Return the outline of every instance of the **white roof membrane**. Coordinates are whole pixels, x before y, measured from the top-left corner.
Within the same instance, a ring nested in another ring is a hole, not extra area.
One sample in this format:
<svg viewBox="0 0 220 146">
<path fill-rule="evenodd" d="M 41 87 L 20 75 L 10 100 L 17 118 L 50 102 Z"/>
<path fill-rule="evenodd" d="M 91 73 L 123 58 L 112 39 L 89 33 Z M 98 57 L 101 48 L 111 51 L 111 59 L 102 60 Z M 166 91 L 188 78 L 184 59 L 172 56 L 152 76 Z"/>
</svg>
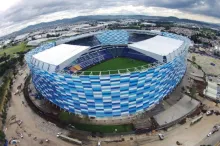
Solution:
<svg viewBox="0 0 220 146">
<path fill-rule="evenodd" d="M 62 44 L 57 46 L 56 46 L 46 50 L 42 52 L 40 52 L 34 55 L 33 56 L 32 62 L 33 64 L 38 66 L 38 67 L 47 71 L 53 72 L 57 70 L 61 70 L 64 68 L 76 59 L 81 55 L 86 52 L 89 48 L 88 46 L 82 46 L 72 45 Z"/>
<path fill-rule="evenodd" d="M 168 61 L 177 56 L 181 49 L 179 49 L 183 44 L 184 43 L 183 41 L 158 35 L 152 38 L 146 40 L 131 44 L 128 46 L 136 50 L 161 62 L 163 62 L 163 56 L 166 56 L 168 59 Z"/>
</svg>

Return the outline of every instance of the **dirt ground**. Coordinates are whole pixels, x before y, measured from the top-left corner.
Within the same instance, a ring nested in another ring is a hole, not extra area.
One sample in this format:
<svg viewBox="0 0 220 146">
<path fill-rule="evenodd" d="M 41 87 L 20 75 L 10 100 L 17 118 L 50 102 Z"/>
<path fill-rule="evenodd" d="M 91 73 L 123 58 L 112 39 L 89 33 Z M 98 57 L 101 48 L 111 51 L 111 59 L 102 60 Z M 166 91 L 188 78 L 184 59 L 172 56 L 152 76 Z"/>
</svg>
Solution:
<svg viewBox="0 0 220 146">
<path fill-rule="evenodd" d="M 219 75 L 220 73 L 220 61 L 219 59 L 215 59 L 215 58 L 204 55 L 201 55 L 197 53 L 189 53 L 189 54 L 188 58 L 191 59 L 192 59 L 192 56 L 195 56 L 196 57 L 196 61 L 195 62 L 200 65 L 205 72 L 206 74 Z M 213 66 L 209 63 L 213 63 L 216 65 L 214 66 Z"/>
<path fill-rule="evenodd" d="M 68 143 L 63 141 L 63 140 L 57 138 L 56 135 L 59 132 L 67 133 L 65 131 L 60 129 L 53 124 L 46 121 L 37 115 L 27 106 L 26 105 L 25 100 L 22 93 L 19 95 L 13 95 L 16 91 L 18 86 L 22 83 L 24 84 L 24 77 L 26 73 L 23 73 L 21 76 L 17 74 L 17 78 L 13 86 L 12 95 L 13 93 L 12 98 L 10 102 L 10 106 L 8 112 L 6 125 L 5 130 L 6 136 L 9 141 L 12 137 L 19 139 L 20 141 L 21 142 L 17 145 L 20 146 L 40 146 L 38 145 L 47 146 L 73 146 L 73 144 Z M 22 120 L 23 122 L 20 127 L 17 123 L 11 125 L 8 119 L 14 115 L 16 115 L 16 119 L 18 120 Z M 18 133 L 22 133 L 23 134 L 23 138 L 21 138 L 18 134 Z M 49 139 L 49 143 L 48 143 L 44 140 Z M 24 101 L 24 104 L 22 104 L 22 101 Z M 43 143 L 40 142 L 43 141 Z"/>
</svg>

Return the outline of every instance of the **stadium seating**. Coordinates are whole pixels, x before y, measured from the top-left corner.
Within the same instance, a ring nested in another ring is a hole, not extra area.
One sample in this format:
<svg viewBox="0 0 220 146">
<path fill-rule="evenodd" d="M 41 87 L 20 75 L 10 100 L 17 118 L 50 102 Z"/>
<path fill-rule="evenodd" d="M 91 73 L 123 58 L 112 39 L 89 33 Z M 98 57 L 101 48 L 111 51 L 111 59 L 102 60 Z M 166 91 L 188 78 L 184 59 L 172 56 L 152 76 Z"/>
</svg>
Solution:
<svg viewBox="0 0 220 146">
<path fill-rule="evenodd" d="M 68 42 L 67 44 L 77 45 L 86 46 L 95 46 L 100 44 L 99 40 L 95 37 L 93 36 L 89 37 L 88 37 L 76 40 Z"/>
<path fill-rule="evenodd" d="M 143 54 L 136 51 L 132 49 L 127 48 L 125 49 L 124 49 L 121 55 L 123 57 L 125 57 L 135 59 L 144 61 L 150 63 L 156 62 L 156 60 L 148 56 L 144 55 Z"/>
<path fill-rule="evenodd" d="M 68 69 L 73 73 L 75 73 L 77 71 L 84 70 L 94 65 L 110 59 L 117 57 L 123 57 L 135 59 L 145 61 L 151 63 L 156 62 L 156 60 L 152 58 L 142 54 L 132 49 L 130 49 L 126 46 L 116 46 L 118 47 L 110 46 L 104 46 L 98 51 L 93 51 L 93 49 L 90 50 L 91 52 L 84 54 L 72 63 L 69 67 L 64 69 L 66 72 Z"/>
<path fill-rule="evenodd" d="M 74 67 L 72 67 L 71 66 L 70 71 L 75 72 L 78 70 Z"/>
<path fill-rule="evenodd" d="M 81 70 L 82 69 L 80 65 L 76 65 L 73 67 L 77 70 Z"/>
</svg>

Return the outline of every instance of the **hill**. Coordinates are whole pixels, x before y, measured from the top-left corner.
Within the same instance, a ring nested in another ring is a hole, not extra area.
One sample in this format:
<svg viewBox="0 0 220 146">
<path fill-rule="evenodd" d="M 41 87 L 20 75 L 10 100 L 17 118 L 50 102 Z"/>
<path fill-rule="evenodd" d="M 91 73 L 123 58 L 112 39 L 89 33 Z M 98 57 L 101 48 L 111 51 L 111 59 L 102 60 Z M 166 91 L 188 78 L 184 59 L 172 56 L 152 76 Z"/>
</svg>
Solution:
<svg viewBox="0 0 220 146">
<path fill-rule="evenodd" d="M 72 18 L 59 20 L 48 22 L 40 23 L 35 25 L 31 25 L 23 29 L 13 33 L 9 35 L 7 35 L 8 37 L 13 36 L 14 36 L 29 32 L 39 29 L 44 29 L 61 25 L 66 25 L 75 23 L 79 22 L 88 21 L 96 21 L 107 20 L 112 21 L 110 20 L 128 19 L 140 19 L 152 21 L 161 21 L 178 22 L 193 23 L 197 24 L 204 25 L 212 27 L 218 27 L 220 26 L 216 24 L 212 24 L 198 21 L 185 19 L 180 19 L 176 17 L 167 17 L 155 16 L 137 15 L 90 15 L 88 16 L 80 16 Z"/>
</svg>

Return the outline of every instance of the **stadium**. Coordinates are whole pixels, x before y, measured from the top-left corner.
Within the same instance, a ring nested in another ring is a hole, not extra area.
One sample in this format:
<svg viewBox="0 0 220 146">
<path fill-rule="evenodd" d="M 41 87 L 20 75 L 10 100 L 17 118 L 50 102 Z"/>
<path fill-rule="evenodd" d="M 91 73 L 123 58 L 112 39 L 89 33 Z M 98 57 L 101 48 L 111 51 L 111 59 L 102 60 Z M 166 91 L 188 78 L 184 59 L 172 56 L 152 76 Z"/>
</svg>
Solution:
<svg viewBox="0 0 220 146">
<path fill-rule="evenodd" d="M 105 30 L 107 31 L 93 32 L 79 35 L 64 39 L 59 40 L 55 42 L 44 44 L 32 50 L 25 55 L 25 59 L 30 69 L 32 77 L 32 81 L 37 91 L 46 99 L 62 109 L 71 113 L 97 118 L 111 118 L 131 116 L 141 112 L 149 110 L 157 104 L 173 91 L 184 75 L 186 71 L 186 64 L 187 54 L 190 43 L 188 38 L 178 35 L 164 32 L 141 30 Z"/>
</svg>

